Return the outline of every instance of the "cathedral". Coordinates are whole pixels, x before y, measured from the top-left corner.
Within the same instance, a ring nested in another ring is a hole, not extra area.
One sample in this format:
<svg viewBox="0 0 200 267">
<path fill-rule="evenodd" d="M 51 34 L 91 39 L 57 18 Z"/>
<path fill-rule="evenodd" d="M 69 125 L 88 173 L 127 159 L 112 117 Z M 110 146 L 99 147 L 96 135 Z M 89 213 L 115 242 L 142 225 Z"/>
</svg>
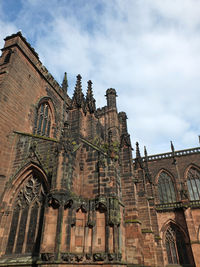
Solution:
<svg viewBox="0 0 200 267">
<path fill-rule="evenodd" d="M 117 91 L 110 87 L 105 94 L 107 105 L 97 109 L 93 94 L 92 81 L 88 80 L 86 96 L 82 91 L 82 76 L 78 74 L 73 95 L 68 95 L 67 73 L 64 74 L 62 85 L 59 85 L 41 62 L 37 53 L 26 40 L 20 31 L 16 33 L 6 37 L 0 60 L 0 266 L 30 266 L 53 267 L 66 266 L 117 267 L 121 266 L 136 267 L 168 267 L 177 266 L 200 267 L 200 147 L 176 151 L 171 142 L 171 151 L 164 154 L 148 155 L 146 149 L 141 157 L 139 144 L 131 144 L 127 123 L 126 112 L 118 112 L 116 99 Z"/>
</svg>

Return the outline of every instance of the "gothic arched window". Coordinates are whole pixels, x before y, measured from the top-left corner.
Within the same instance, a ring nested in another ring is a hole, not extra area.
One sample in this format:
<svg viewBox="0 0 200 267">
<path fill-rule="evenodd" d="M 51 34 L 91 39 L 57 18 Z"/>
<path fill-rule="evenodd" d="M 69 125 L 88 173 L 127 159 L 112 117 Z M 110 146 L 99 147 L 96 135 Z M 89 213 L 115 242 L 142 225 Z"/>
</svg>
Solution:
<svg viewBox="0 0 200 267">
<path fill-rule="evenodd" d="M 158 191 L 160 203 L 167 203 L 176 202 L 176 196 L 174 186 L 171 178 L 166 172 L 162 171 L 159 176 L 158 183 Z"/>
<path fill-rule="evenodd" d="M 200 171 L 193 167 L 191 167 L 188 172 L 187 175 L 187 185 L 189 193 L 190 200 L 199 200 L 200 198 Z"/>
<path fill-rule="evenodd" d="M 45 191 L 40 179 L 36 174 L 32 173 L 24 184 L 20 191 L 15 199 L 15 205 L 14 205 L 12 218 L 8 240 L 6 250 L 6 254 L 10 254 L 33 253 L 37 253 L 39 248 L 39 237 L 41 233 L 44 209 L 44 203 Z"/>
<path fill-rule="evenodd" d="M 165 243 L 168 261 L 169 264 L 189 264 L 189 262 L 186 245 L 183 234 L 175 225 L 171 224 L 168 228 L 165 235 Z"/>
<path fill-rule="evenodd" d="M 43 102 L 39 105 L 39 109 L 38 107 L 35 123 L 35 132 L 36 134 L 49 137 L 50 135 L 52 123 L 52 113 L 49 105 L 48 102 Z"/>
</svg>

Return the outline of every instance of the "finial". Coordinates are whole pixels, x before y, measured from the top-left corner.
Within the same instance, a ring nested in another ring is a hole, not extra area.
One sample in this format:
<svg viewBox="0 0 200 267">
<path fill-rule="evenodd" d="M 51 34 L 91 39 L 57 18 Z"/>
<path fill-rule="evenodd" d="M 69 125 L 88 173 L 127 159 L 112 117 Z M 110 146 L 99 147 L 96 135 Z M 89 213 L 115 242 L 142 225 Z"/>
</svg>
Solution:
<svg viewBox="0 0 200 267">
<path fill-rule="evenodd" d="M 174 151 L 174 146 L 172 141 L 170 141 L 171 143 L 171 149 L 174 154 L 175 149 Z"/>
<path fill-rule="evenodd" d="M 147 149 L 146 151 L 146 146 L 144 146 L 144 153 L 146 160 L 148 158 Z"/>
<path fill-rule="evenodd" d="M 67 74 L 65 71 L 63 80 L 62 85 L 62 89 L 67 92 L 68 86 Z"/>
<path fill-rule="evenodd" d="M 92 81 L 90 80 L 89 79 L 88 84 L 86 99 L 86 109 L 87 107 L 90 113 L 95 113 L 93 112 L 97 109 L 96 108 L 95 102 L 96 102 L 93 96 L 92 85 Z"/>
<path fill-rule="evenodd" d="M 72 100 L 73 105 L 74 105 L 79 108 L 82 107 L 83 107 L 84 101 L 84 96 L 82 92 L 82 87 L 81 80 L 82 78 L 80 74 L 78 74 L 77 77 L 76 85 L 75 87 L 74 94 Z"/>
<path fill-rule="evenodd" d="M 136 142 L 136 158 L 141 158 L 139 146 L 139 144 L 140 143 Z"/>
<path fill-rule="evenodd" d="M 80 91 L 82 91 L 82 87 L 81 80 L 82 78 L 80 74 L 77 75 L 76 87 L 75 85 L 75 90 Z"/>
</svg>

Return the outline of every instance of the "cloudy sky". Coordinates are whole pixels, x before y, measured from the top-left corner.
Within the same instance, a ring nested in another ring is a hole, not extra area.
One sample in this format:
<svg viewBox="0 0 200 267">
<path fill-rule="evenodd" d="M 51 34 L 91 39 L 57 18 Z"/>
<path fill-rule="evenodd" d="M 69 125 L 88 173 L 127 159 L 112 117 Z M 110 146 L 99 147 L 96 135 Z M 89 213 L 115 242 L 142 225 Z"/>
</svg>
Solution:
<svg viewBox="0 0 200 267">
<path fill-rule="evenodd" d="M 179 150 L 199 146 L 198 137 L 200 133 L 200 0 L 194 0 L 62 0 L 0 0 L 0 46 L 3 47 L 4 43 L 3 38 L 20 30 L 39 54 L 41 60 L 57 81 L 62 82 L 64 72 L 68 72 L 69 84 L 69 95 L 72 96 L 77 73 L 83 76 L 83 91 L 86 92 L 87 80 L 92 79 L 94 92 L 98 108 L 107 103 L 104 96 L 107 88 L 116 88 L 118 95 L 118 111 L 126 111 L 128 118 L 128 128 L 132 138 L 132 145 L 138 140 L 142 151 L 145 144 L 149 154 L 163 153 L 170 151 L 170 140 L 174 142 L 175 149 Z"/>
</svg>

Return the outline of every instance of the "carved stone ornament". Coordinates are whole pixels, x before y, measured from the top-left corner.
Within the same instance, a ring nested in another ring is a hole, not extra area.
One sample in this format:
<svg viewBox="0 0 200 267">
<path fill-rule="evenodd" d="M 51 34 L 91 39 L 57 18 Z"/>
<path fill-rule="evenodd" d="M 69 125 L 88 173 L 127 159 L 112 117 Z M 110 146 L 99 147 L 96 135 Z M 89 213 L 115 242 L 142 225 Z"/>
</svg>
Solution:
<svg viewBox="0 0 200 267">
<path fill-rule="evenodd" d="M 106 198 L 101 196 L 102 197 L 97 198 L 95 201 L 95 206 L 96 210 L 97 210 L 102 213 L 106 212 L 107 210 L 107 203 Z"/>
<path fill-rule="evenodd" d="M 71 254 L 69 253 L 62 253 L 61 255 L 61 259 L 66 262 L 70 262 L 73 261 L 73 258 Z"/>
<path fill-rule="evenodd" d="M 131 148 L 130 135 L 128 133 L 124 133 L 123 135 L 122 133 L 120 140 L 121 138 L 120 143 L 120 147 L 129 147 L 133 150 L 132 146 Z"/>
<path fill-rule="evenodd" d="M 71 208 L 73 204 L 73 200 L 69 192 L 67 191 L 58 191 L 54 192 L 51 192 L 48 196 L 48 204 L 54 208 L 56 209 L 57 208 L 62 205 L 63 206 L 65 207 L 63 208 Z"/>
<path fill-rule="evenodd" d="M 78 262 L 83 261 L 83 257 L 84 259 L 83 255 L 79 254 L 81 255 L 78 254 L 76 255 L 75 256 L 75 260 Z"/>
<path fill-rule="evenodd" d="M 41 259 L 44 261 L 49 261 L 47 262 L 51 261 L 54 261 L 55 257 L 55 254 L 53 253 L 42 253 L 41 255 Z"/>
<path fill-rule="evenodd" d="M 39 179 L 33 176 L 31 176 L 31 177 L 24 185 L 21 189 L 18 196 L 16 201 L 17 203 L 20 207 L 24 207 L 29 204 L 36 200 L 39 201 L 41 200 L 41 196 L 44 195 L 44 191 L 43 190 L 42 185 Z"/>
<path fill-rule="evenodd" d="M 96 261 L 104 261 L 106 257 L 105 253 L 94 253 L 93 256 L 93 260 Z"/>
<path fill-rule="evenodd" d="M 86 260 L 91 260 L 92 258 L 92 254 L 88 253 L 86 253 L 85 258 L 86 256 Z"/>
<path fill-rule="evenodd" d="M 116 258 L 116 254 L 114 253 L 108 253 L 108 260 L 111 261 L 115 260 Z"/>
</svg>

